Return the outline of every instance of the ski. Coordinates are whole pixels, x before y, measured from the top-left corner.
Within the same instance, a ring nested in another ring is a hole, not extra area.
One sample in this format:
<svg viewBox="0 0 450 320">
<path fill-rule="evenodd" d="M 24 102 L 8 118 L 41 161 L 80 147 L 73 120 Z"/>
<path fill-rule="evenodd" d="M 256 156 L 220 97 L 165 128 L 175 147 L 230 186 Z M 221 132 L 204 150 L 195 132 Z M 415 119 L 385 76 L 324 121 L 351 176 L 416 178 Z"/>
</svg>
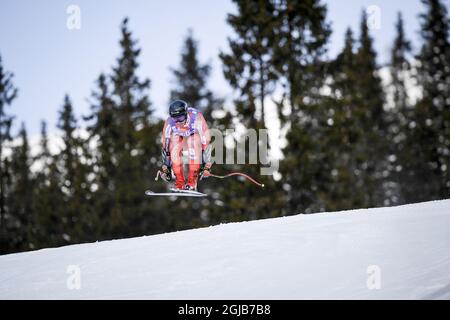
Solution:
<svg viewBox="0 0 450 320">
<path fill-rule="evenodd" d="M 145 195 L 150 196 L 161 196 L 190 197 L 204 197 L 208 195 L 200 192 L 188 190 L 179 190 L 171 189 L 171 192 L 154 192 L 150 190 L 145 190 Z"/>
</svg>

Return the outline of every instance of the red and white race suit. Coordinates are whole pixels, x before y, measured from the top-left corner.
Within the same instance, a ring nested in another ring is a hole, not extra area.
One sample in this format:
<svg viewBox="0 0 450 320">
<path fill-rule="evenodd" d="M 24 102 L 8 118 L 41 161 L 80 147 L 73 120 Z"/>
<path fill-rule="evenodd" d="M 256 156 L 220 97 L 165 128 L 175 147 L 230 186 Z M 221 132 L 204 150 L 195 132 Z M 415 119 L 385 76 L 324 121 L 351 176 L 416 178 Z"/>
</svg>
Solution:
<svg viewBox="0 0 450 320">
<path fill-rule="evenodd" d="M 172 168 L 176 178 L 175 188 L 183 188 L 185 184 L 182 156 L 183 151 L 187 151 L 188 157 L 189 172 L 187 185 L 196 189 L 201 162 L 210 164 L 210 151 L 205 152 L 209 145 L 211 138 L 208 126 L 201 112 L 194 108 L 188 107 L 186 121 L 182 122 L 176 122 L 173 118 L 169 117 L 166 121 L 164 125 L 162 137 L 163 159 L 164 164 Z M 170 155 L 164 160 L 164 154 Z"/>
</svg>

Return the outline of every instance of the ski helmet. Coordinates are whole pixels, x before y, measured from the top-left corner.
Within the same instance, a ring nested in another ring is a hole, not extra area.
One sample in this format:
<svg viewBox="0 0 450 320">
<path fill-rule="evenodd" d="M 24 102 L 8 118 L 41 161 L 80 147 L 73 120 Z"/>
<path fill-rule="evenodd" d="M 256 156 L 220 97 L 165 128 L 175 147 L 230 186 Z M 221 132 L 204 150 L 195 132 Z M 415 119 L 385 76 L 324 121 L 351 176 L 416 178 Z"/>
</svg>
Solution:
<svg viewBox="0 0 450 320">
<path fill-rule="evenodd" d="M 181 100 L 176 100 L 172 102 L 171 102 L 169 107 L 169 111 L 170 117 L 174 118 L 175 120 L 179 119 L 179 121 L 184 121 L 185 117 L 186 119 L 188 105 L 185 101 Z"/>
</svg>

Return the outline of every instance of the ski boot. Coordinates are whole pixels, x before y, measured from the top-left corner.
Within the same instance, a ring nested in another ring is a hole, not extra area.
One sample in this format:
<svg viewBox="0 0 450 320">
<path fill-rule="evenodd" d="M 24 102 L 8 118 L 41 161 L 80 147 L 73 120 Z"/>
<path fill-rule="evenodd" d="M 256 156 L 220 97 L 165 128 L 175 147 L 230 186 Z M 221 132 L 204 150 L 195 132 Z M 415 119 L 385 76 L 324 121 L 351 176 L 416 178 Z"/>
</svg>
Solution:
<svg viewBox="0 0 450 320">
<path fill-rule="evenodd" d="M 184 189 L 184 190 L 191 191 L 197 191 L 197 188 L 188 184 L 187 184 Z"/>
</svg>

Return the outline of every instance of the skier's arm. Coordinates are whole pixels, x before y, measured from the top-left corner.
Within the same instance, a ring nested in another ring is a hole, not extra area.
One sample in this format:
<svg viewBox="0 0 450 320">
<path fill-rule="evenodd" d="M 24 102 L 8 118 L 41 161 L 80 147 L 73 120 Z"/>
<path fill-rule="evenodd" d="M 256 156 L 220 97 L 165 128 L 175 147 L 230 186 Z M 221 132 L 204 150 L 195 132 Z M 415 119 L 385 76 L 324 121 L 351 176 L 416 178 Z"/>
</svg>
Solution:
<svg viewBox="0 0 450 320">
<path fill-rule="evenodd" d="M 201 139 L 202 149 L 204 151 L 210 143 L 211 138 L 210 135 L 209 129 L 207 124 L 202 113 L 198 113 L 197 118 L 197 128 Z"/>
<path fill-rule="evenodd" d="M 167 119 L 164 125 L 161 139 L 162 147 L 162 160 L 163 166 L 170 167 L 170 146 L 171 128 Z"/>
<path fill-rule="evenodd" d="M 212 164 L 211 159 L 211 144 L 210 146 L 211 138 L 209 128 L 206 121 L 201 113 L 199 113 L 198 116 L 198 131 L 200 135 L 202 147 L 202 160 L 205 167 L 209 169 L 210 168 Z"/>
</svg>

